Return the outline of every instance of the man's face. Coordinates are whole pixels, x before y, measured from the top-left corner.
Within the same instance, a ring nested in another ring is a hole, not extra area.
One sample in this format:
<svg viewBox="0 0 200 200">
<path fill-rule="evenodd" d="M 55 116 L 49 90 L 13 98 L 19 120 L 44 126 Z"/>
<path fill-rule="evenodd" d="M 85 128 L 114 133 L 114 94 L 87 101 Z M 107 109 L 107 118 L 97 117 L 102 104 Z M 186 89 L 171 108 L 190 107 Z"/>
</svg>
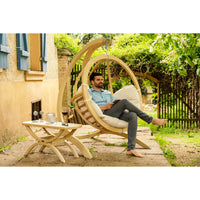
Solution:
<svg viewBox="0 0 200 200">
<path fill-rule="evenodd" d="M 101 76 L 95 76 L 94 79 L 94 81 L 91 81 L 92 85 L 96 87 L 97 88 L 102 88 L 103 86 L 103 77 Z"/>
</svg>

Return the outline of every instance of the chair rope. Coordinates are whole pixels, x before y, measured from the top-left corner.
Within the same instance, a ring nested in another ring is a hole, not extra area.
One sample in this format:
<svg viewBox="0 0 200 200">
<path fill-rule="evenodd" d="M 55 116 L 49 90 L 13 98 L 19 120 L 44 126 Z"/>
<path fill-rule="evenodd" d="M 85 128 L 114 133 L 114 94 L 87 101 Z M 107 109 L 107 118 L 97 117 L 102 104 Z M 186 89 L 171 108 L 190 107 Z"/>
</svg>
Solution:
<svg viewBox="0 0 200 200">
<path fill-rule="evenodd" d="M 91 101 L 91 99 L 85 99 L 87 100 L 82 100 L 85 102 Z"/>
</svg>

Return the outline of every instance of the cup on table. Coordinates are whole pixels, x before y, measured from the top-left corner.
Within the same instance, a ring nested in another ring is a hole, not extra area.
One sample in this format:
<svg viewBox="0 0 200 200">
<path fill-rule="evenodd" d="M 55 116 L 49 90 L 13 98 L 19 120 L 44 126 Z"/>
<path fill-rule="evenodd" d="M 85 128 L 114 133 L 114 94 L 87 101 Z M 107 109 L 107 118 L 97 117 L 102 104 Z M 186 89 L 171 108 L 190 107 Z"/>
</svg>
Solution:
<svg viewBox="0 0 200 200">
<path fill-rule="evenodd" d="M 51 123 L 55 123 L 56 122 L 56 118 L 55 113 L 47 113 L 47 121 Z"/>
</svg>

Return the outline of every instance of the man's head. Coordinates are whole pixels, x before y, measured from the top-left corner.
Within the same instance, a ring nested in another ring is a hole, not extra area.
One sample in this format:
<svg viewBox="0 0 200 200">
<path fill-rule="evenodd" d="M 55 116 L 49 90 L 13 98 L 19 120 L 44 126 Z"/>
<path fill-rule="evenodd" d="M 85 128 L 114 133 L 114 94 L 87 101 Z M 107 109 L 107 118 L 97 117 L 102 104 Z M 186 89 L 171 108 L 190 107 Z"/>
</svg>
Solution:
<svg viewBox="0 0 200 200">
<path fill-rule="evenodd" d="M 93 72 L 90 76 L 90 81 L 94 89 L 96 88 L 97 89 L 101 89 L 103 86 L 103 79 L 102 74 L 97 72 Z"/>
</svg>

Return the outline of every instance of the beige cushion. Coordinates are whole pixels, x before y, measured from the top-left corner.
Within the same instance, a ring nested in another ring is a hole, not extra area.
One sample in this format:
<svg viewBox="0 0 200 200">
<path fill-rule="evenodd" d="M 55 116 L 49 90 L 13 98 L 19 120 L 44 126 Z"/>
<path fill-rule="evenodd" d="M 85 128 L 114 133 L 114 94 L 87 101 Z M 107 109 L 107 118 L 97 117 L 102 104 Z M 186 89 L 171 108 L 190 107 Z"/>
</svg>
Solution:
<svg viewBox="0 0 200 200">
<path fill-rule="evenodd" d="M 121 120 L 117 118 L 106 115 L 103 115 L 106 117 L 102 118 L 103 121 L 112 126 L 118 128 L 126 128 L 128 126 L 128 122 L 127 122 L 123 120 Z"/>
<path fill-rule="evenodd" d="M 98 105 L 93 101 L 91 96 L 89 94 L 89 98 L 88 101 L 91 101 L 91 104 L 93 108 L 99 117 L 103 118 L 104 116 L 102 111 Z M 77 93 L 75 94 L 79 94 L 82 93 L 82 84 L 78 89 Z M 82 107 L 81 107 L 80 111 L 83 112 L 88 109 L 86 108 L 88 107 L 84 106 Z M 83 103 L 84 105 L 84 100 L 80 100 L 79 102 L 78 100 L 78 104 L 80 107 Z M 85 113 L 84 112 L 84 117 L 87 117 L 92 114 L 89 113 L 89 111 Z M 80 97 L 75 100 L 76 101 L 82 97 Z M 88 89 L 89 89 L 89 88 L 87 85 Z"/>
<path fill-rule="evenodd" d="M 139 95 L 136 89 L 133 85 L 129 85 L 127 86 L 126 86 L 122 88 L 113 94 L 114 98 L 114 99 L 118 100 L 116 99 L 126 99 L 130 101 L 132 103 L 139 108 L 140 108 L 140 100 Z"/>
<path fill-rule="evenodd" d="M 99 117 L 103 118 L 106 116 L 104 115 L 103 114 L 103 113 L 99 106 L 92 100 L 91 101 L 92 106 Z"/>
<path fill-rule="evenodd" d="M 126 99 L 130 101 L 132 103 L 139 108 L 140 108 L 140 100 L 139 95 L 136 89 L 133 85 L 128 85 L 119 90 L 113 94 L 115 100 L 120 99 Z M 102 120 L 108 124 L 114 127 L 119 128 L 126 128 L 128 126 L 128 122 L 124 121 L 125 120 L 120 120 L 120 119 L 108 116 L 105 115 L 105 116 Z"/>
</svg>

